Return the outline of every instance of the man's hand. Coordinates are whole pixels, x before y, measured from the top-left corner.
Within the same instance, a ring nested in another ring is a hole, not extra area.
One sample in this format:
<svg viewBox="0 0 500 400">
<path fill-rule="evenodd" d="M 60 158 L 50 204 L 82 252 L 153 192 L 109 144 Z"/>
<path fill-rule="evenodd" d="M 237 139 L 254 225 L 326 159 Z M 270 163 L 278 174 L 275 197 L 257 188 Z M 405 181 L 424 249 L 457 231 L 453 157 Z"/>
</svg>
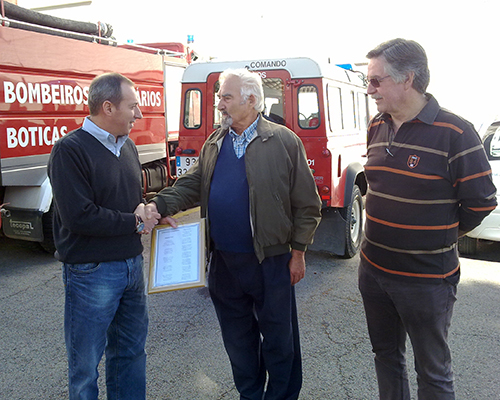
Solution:
<svg viewBox="0 0 500 400">
<path fill-rule="evenodd" d="M 167 225 L 167 224 L 175 228 L 177 228 L 178 227 L 177 220 L 169 216 L 165 217 L 161 217 L 161 215 L 160 214 L 159 220 L 159 224 L 162 225 Z M 146 218 L 150 215 L 159 215 L 158 212 L 156 204 L 157 203 L 151 202 L 145 206 L 145 210 Z"/>
<path fill-rule="evenodd" d="M 291 253 L 292 257 L 289 262 L 289 266 L 291 279 L 291 284 L 292 286 L 299 282 L 305 275 L 305 252 L 297 250 L 292 250 Z"/>
<path fill-rule="evenodd" d="M 161 216 L 158 212 L 156 204 L 157 203 L 151 202 L 144 206 L 144 210 L 145 218 L 148 219 L 154 218 L 156 215 L 158 220 L 162 217 Z"/>
<path fill-rule="evenodd" d="M 161 216 L 157 211 L 152 211 L 150 210 L 146 211 L 146 206 L 141 203 L 135 208 L 134 214 L 139 215 L 144 223 L 144 228 L 140 234 L 149 234 L 158 223 Z"/>
<path fill-rule="evenodd" d="M 177 228 L 178 226 L 178 221 L 175 219 L 169 216 L 165 216 L 167 217 L 162 217 L 159 222 L 162 225 L 167 225 L 167 224 L 173 227 L 173 228 Z"/>
</svg>

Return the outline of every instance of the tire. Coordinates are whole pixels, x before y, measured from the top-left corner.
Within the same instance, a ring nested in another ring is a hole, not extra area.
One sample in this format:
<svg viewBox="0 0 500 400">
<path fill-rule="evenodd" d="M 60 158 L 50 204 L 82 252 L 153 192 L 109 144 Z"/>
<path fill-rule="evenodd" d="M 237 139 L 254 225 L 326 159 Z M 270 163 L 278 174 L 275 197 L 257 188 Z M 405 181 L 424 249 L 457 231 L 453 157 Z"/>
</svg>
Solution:
<svg viewBox="0 0 500 400">
<path fill-rule="evenodd" d="M 358 186 L 354 184 L 350 204 L 342 210 L 342 215 L 346 221 L 344 232 L 346 243 L 344 255 L 343 258 L 352 258 L 358 253 L 361 243 L 363 231 L 363 200 L 361 192 Z"/>
<path fill-rule="evenodd" d="M 460 255 L 474 255 L 477 253 L 478 247 L 478 239 L 469 237 L 468 236 L 464 236 L 458 239 L 458 247 Z"/>
<path fill-rule="evenodd" d="M 43 234 L 44 238 L 42 242 L 40 242 L 41 247 L 47 252 L 51 254 L 54 254 L 56 250 L 54 241 L 53 232 L 53 205 L 51 205 L 49 211 L 43 214 L 42 219 L 42 224 Z"/>
</svg>

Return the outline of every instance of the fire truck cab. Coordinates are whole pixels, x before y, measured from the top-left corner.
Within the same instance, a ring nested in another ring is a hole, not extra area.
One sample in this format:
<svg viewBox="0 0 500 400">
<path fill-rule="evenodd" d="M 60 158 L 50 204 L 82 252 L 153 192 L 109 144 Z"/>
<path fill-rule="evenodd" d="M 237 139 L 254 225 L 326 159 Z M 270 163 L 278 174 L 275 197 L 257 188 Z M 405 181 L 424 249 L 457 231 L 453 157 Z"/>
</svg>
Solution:
<svg viewBox="0 0 500 400">
<path fill-rule="evenodd" d="M 345 257 L 353 257 L 359 250 L 363 226 L 363 199 L 367 186 L 363 168 L 366 151 L 366 130 L 370 115 L 368 98 L 363 75 L 332 64 L 321 65 L 309 58 L 288 58 L 284 59 L 195 63 L 186 68 L 182 80 L 181 118 L 179 132 L 179 146 L 176 151 L 177 175 L 183 175 L 196 160 L 204 141 L 220 124 L 220 117 L 217 108 L 220 73 L 229 68 L 246 68 L 259 74 L 263 80 L 265 101 L 263 117 L 286 126 L 297 134 L 304 143 L 309 165 L 313 173 L 323 205 L 323 218 L 310 249 L 326 251 Z"/>
</svg>

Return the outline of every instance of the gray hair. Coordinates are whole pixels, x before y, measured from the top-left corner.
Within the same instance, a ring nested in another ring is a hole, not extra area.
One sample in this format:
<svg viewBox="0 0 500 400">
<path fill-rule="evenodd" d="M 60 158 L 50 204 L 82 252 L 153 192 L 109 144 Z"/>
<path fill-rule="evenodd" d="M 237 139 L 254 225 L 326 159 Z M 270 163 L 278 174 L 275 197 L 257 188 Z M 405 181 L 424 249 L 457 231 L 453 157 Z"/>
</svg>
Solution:
<svg viewBox="0 0 500 400">
<path fill-rule="evenodd" d="M 401 83 L 406 81 L 409 72 L 414 72 L 413 88 L 422 94 L 425 93 L 430 81 L 430 75 L 426 53 L 422 46 L 415 41 L 398 38 L 384 42 L 369 52 L 366 57 L 369 59 L 383 57 L 387 63 L 385 70 L 387 74 L 391 76 L 396 83 Z"/>
<path fill-rule="evenodd" d="M 101 106 L 105 101 L 109 101 L 113 104 L 118 106 L 123 99 L 121 85 L 123 83 L 127 84 L 133 87 L 134 83 L 126 77 L 118 73 L 105 73 L 94 78 L 89 88 L 88 103 L 90 115 L 95 115 L 99 114 Z"/>
<path fill-rule="evenodd" d="M 244 104 L 252 94 L 255 97 L 256 103 L 254 107 L 255 111 L 262 112 L 264 109 L 264 96 L 262 80 L 259 74 L 250 71 L 244 68 L 239 69 L 227 69 L 220 75 L 219 80 L 221 86 L 224 81 L 230 77 L 238 77 L 241 82 L 241 94 Z"/>
</svg>

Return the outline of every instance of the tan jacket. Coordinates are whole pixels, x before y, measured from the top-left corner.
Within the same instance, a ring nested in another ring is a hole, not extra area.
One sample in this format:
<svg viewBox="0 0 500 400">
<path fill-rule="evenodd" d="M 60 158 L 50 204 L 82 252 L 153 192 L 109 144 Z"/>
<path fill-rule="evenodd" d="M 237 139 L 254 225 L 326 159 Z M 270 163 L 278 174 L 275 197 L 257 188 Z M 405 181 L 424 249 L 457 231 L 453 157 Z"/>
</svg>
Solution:
<svg viewBox="0 0 500 400">
<path fill-rule="evenodd" d="M 311 171 L 308 166 L 305 152 L 301 139 L 290 130 L 282 126 L 268 121 L 261 117 L 258 122 L 257 129 L 258 134 L 247 147 L 245 155 L 246 173 L 249 187 L 251 223 L 255 253 L 260 262 L 266 257 L 287 253 L 291 248 L 304 251 L 313 241 L 313 237 L 321 217 L 321 203 Z M 202 148 L 198 161 L 186 174 L 181 176 L 172 187 L 165 188 L 152 199 L 157 205 L 158 210 L 163 216 L 174 214 L 180 210 L 190 207 L 199 202 L 201 206 L 201 216 L 206 217 L 212 176 L 223 139 L 229 130 L 220 128 L 210 135 Z"/>
</svg>

